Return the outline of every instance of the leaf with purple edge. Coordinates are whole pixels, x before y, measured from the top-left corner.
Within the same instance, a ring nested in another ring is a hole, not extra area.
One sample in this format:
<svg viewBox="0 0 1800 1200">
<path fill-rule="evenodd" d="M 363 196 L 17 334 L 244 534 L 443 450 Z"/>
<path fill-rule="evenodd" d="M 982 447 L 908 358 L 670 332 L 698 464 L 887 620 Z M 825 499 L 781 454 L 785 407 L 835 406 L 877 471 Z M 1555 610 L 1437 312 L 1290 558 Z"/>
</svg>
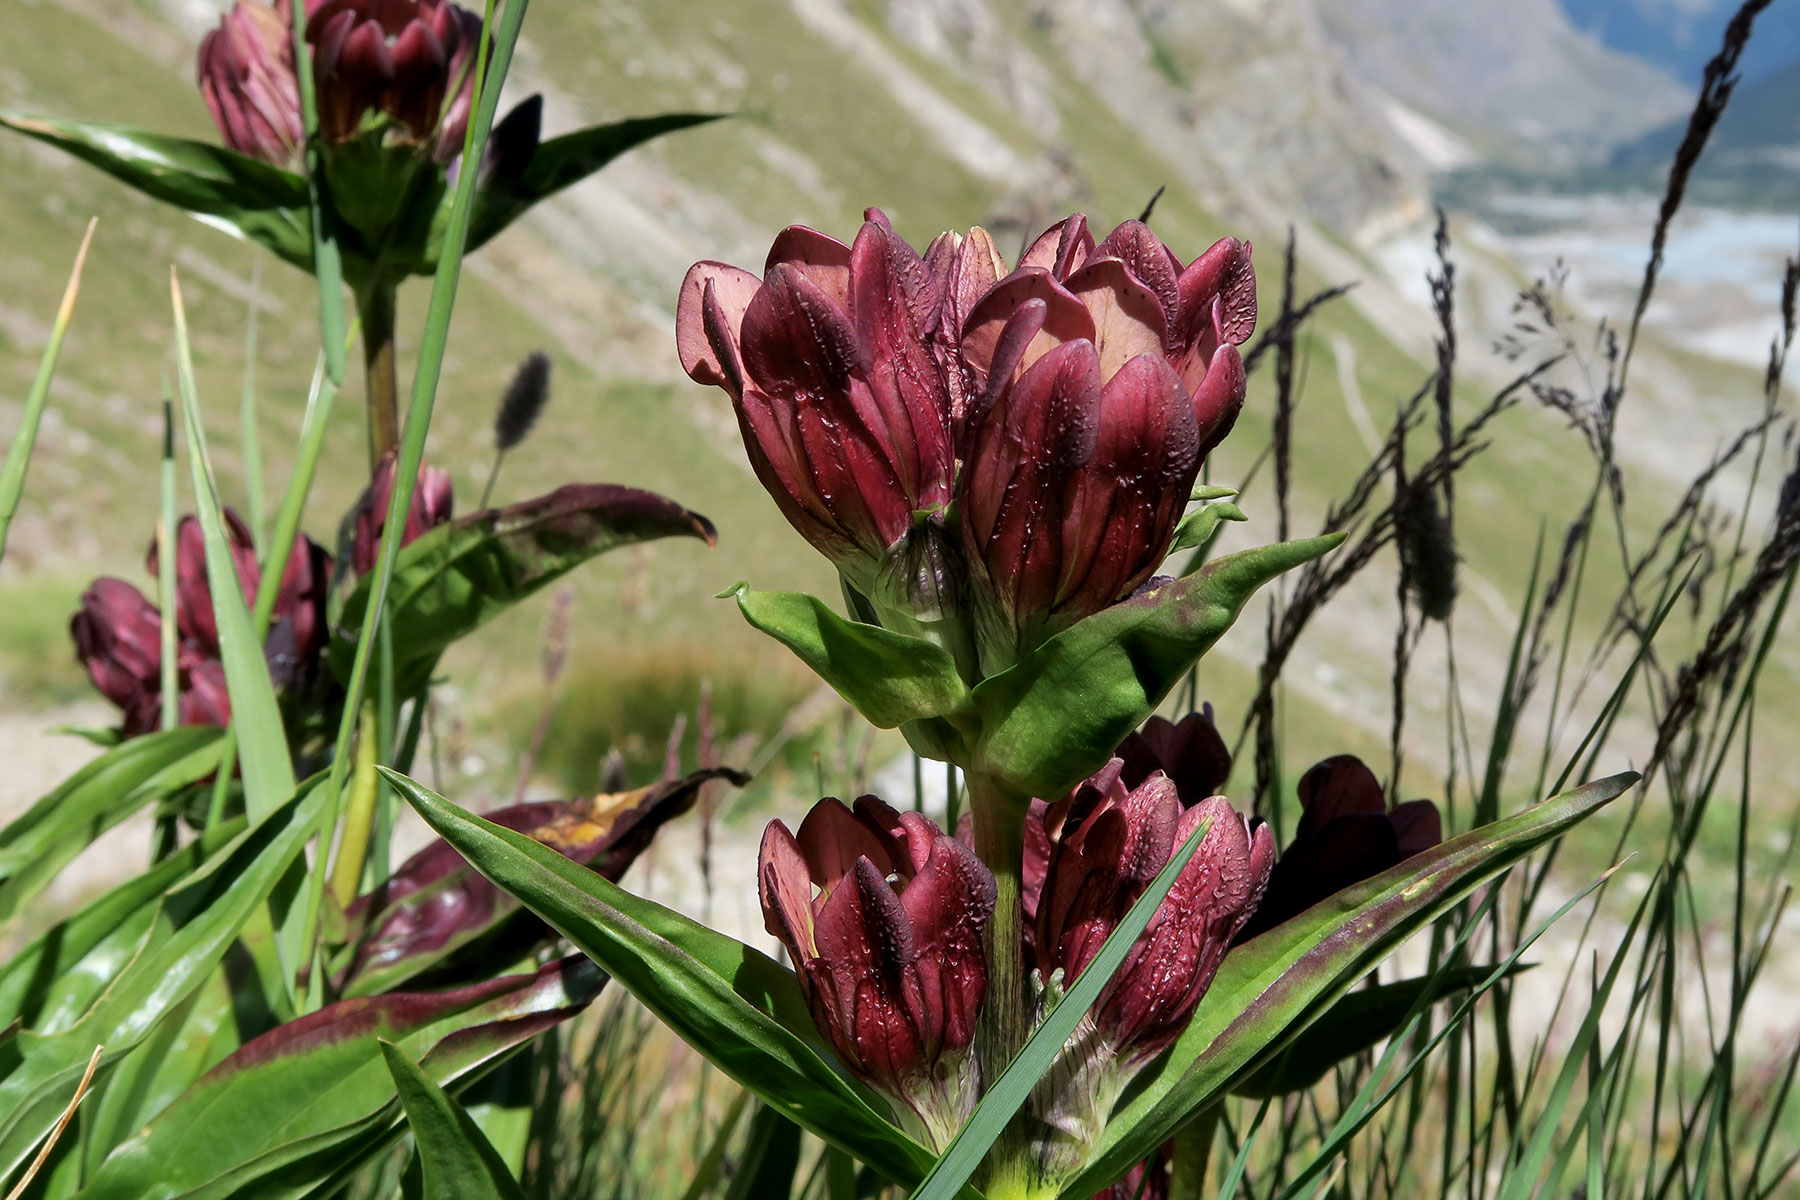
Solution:
<svg viewBox="0 0 1800 1200">
<path fill-rule="evenodd" d="M 370 1137 L 396 1127 L 399 1105 L 380 1042 L 391 1041 L 417 1060 L 429 1079 L 441 1086 L 466 1080 L 514 1048 L 584 1008 L 598 994 L 607 977 L 589 962 L 577 955 L 548 965 L 533 975 L 510 976 L 442 993 L 405 993 L 340 1001 L 255 1038 L 207 1074 L 137 1135 L 114 1150 L 81 1196 L 82 1200 L 167 1200 L 253 1194 L 266 1200 L 299 1196 L 343 1168 L 345 1147 L 379 1145 L 386 1139 Z"/>
<path fill-rule="evenodd" d="M 499 958 L 490 967 L 514 961 L 546 931 L 533 918 L 518 919 L 520 903 L 474 870 L 456 850 L 440 838 L 407 860 L 380 888 L 358 899 L 346 913 L 353 932 L 340 993 L 348 998 L 386 991 L 453 958 Z M 728 768 L 711 768 L 628 792 L 518 805 L 486 813 L 487 820 L 528 835 L 617 883 L 663 824 L 689 811 L 705 783 L 721 778 L 742 787 L 749 777 Z M 494 954 L 478 953 L 492 943 Z"/>
<path fill-rule="evenodd" d="M 570 484 L 532 500 L 472 514 L 427 532 L 400 550 L 387 595 L 393 634 L 397 694 L 416 691 L 441 652 L 461 637 L 592 557 L 620 546 L 669 537 L 693 537 L 714 545 L 717 533 L 708 519 L 650 491 L 611 484 Z M 348 678 L 374 573 L 363 577 L 346 600 L 329 652 L 330 667 L 340 680 Z"/>
<path fill-rule="evenodd" d="M 1587 783 L 1506 819 L 1453 838 L 1335 896 L 1229 952 L 1184 1034 L 1123 1099 L 1083 1171 L 1063 1184 L 1059 1195 L 1070 1199 L 1089 1197 L 1146 1156 L 1181 1124 L 1252 1076 L 1359 979 L 1413 933 L 1429 924 L 1483 883 L 1626 791 L 1640 776 L 1629 772 Z"/>
</svg>

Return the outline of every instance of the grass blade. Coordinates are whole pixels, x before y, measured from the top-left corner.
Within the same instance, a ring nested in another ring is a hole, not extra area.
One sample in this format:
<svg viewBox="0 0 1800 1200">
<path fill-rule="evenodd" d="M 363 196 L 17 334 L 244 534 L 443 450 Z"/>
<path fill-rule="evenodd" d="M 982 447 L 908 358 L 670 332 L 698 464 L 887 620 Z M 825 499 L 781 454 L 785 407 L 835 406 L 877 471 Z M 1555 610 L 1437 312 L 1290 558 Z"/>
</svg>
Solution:
<svg viewBox="0 0 1800 1200">
<path fill-rule="evenodd" d="M 22 496 L 30 459 L 64 338 L 73 316 L 86 257 L 97 222 L 98 217 L 91 219 L 78 250 L 48 343 L 41 358 L 38 372 L 27 398 L 19 428 L 13 439 L 4 464 L 0 469 L 0 560 L 4 557 L 7 532 Z"/>
<path fill-rule="evenodd" d="M 403 1106 L 421 1164 L 424 1195 L 431 1200 L 523 1200 L 523 1193 L 493 1146 L 461 1105 L 445 1093 L 402 1049 L 384 1038 L 378 1044 Z"/>
<path fill-rule="evenodd" d="M 232 727 L 240 748 L 246 811 L 254 823 L 292 796 L 296 785 L 285 732 L 260 639 L 255 635 L 226 540 L 219 500 L 202 429 L 185 313 L 178 277 L 171 269 L 171 289 L 177 349 L 177 373 L 197 512 L 206 547 L 206 563 L 231 707 Z"/>
</svg>

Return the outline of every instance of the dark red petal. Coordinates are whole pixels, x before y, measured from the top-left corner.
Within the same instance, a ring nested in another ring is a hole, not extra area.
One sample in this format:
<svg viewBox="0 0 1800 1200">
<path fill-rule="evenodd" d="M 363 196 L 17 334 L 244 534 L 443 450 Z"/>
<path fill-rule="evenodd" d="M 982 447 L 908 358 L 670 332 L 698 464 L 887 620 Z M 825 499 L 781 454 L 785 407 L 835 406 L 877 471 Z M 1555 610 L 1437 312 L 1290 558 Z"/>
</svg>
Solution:
<svg viewBox="0 0 1800 1200">
<path fill-rule="evenodd" d="M 1063 531 L 1063 572 L 1056 605 L 1065 618 L 1078 619 L 1127 597 L 1152 575 L 1166 553 L 1199 467 L 1198 441 L 1189 401 L 1172 369 L 1159 354 L 1144 354 L 1127 362 L 1102 391 L 1097 443 L 1092 457 L 1071 479 Z"/>
<path fill-rule="evenodd" d="M 769 394 L 785 397 L 843 395 L 852 373 L 865 365 L 855 332 L 843 308 L 796 265 L 776 264 L 745 309 L 741 332 L 741 348 L 748 377 Z"/>
<path fill-rule="evenodd" d="M 1304 813 L 1295 836 L 1304 838 L 1340 817 L 1358 813 L 1385 813 L 1387 805 L 1385 791 L 1373 771 L 1354 755 L 1337 755 L 1318 762 L 1302 776 L 1296 788 Z"/>
<path fill-rule="evenodd" d="M 1155 296 L 1163 310 L 1165 326 L 1172 340 L 1164 349 L 1173 349 L 1172 339 L 1176 331 L 1180 313 L 1179 269 L 1174 265 L 1170 251 L 1145 223 L 1135 220 L 1120 223 L 1094 250 L 1095 257 L 1111 256 L 1122 261 L 1135 279 Z"/>
<path fill-rule="evenodd" d="M 1076 341 L 1057 346 L 1025 371 L 972 434 L 970 452 L 960 480 L 965 551 L 985 578 L 1003 613 L 1016 623 L 1049 612 L 1061 574 L 1061 537 L 1067 481 L 1094 453 L 1101 393 L 1099 363 L 1091 343 Z"/>
<path fill-rule="evenodd" d="M 737 346 L 744 313 L 762 282 L 750 273 L 722 263 L 706 261 L 692 265 L 682 283 L 677 304 L 676 338 L 678 353 L 684 371 L 698 383 L 730 387 L 731 371 L 726 368 L 728 358 L 741 377 L 741 358 Z M 705 293 L 711 287 L 723 321 L 722 338 L 716 341 L 707 326 Z M 733 394 L 742 393 L 740 384 Z"/>
<path fill-rule="evenodd" d="M 892 842 L 879 831 L 879 827 L 861 819 L 838 799 L 828 797 L 814 805 L 802 822 L 797 835 L 797 842 L 812 882 L 828 893 L 834 892 L 859 859 L 869 859 L 884 876 L 894 871 L 896 864 Z"/>
<path fill-rule="evenodd" d="M 759 893 L 766 931 L 780 940 L 794 958 L 797 967 L 803 967 L 816 953 L 811 882 L 806 864 L 795 838 L 781 821 L 775 819 L 766 827 L 758 855 Z"/>
<path fill-rule="evenodd" d="M 786 264 L 800 271 L 841 307 L 848 308 L 851 261 L 851 249 L 836 239 L 808 227 L 795 225 L 785 228 L 775 237 L 765 263 L 765 279 L 778 265 Z"/>
</svg>

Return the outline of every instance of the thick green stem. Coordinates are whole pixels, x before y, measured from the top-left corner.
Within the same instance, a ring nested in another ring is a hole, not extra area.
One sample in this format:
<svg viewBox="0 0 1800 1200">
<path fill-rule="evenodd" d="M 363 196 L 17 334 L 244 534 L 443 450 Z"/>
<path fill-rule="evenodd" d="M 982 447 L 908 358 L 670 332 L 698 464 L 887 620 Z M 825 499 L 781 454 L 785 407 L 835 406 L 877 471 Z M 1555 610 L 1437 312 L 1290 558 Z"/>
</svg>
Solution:
<svg viewBox="0 0 1800 1200">
<path fill-rule="evenodd" d="M 992 1086 L 1029 1038 L 1032 1029 L 1033 1007 L 1023 955 L 1021 893 L 1024 803 L 978 776 L 969 776 L 969 797 L 973 816 L 975 851 L 996 878 L 996 911 L 987 928 L 986 953 L 989 982 L 977 1029 L 977 1050 L 984 1088 Z M 1016 1120 L 993 1146 L 984 1169 L 983 1191 L 992 1198 L 1030 1195 L 1032 1174 L 1022 1130 Z"/>
<path fill-rule="evenodd" d="M 371 471 L 387 453 L 397 451 L 399 445 L 398 396 L 395 342 L 396 286 L 378 275 L 359 290 L 357 298 L 365 356 L 368 439 Z"/>
</svg>

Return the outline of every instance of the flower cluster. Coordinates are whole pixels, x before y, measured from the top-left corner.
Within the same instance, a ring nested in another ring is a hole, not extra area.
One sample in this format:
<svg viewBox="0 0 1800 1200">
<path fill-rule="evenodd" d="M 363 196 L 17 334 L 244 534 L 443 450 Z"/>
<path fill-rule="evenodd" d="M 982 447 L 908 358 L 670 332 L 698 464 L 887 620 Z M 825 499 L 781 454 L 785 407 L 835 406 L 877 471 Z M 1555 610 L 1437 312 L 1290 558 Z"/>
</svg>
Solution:
<svg viewBox="0 0 1800 1200">
<path fill-rule="evenodd" d="M 123 712 L 123 733 L 129 738 L 161 727 L 161 618 L 157 606 L 128 581 L 107 577 L 95 581 L 85 593 L 70 626 L 76 652 L 96 687 Z M 230 713 L 212 595 L 206 571 L 204 540 L 196 517 L 189 515 L 179 521 L 175 538 L 175 619 L 180 706 L 177 724 L 228 724 Z M 285 565 L 264 650 L 273 677 L 281 686 L 311 677 L 326 639 L 325 602 L 329 581 L 329 557 L 321 546 L 301 536 Z M 234 511 L 225 509 L 225 523 L 233 565 L 247 605 L 252 603 L 261 577 L 248 527 Z M 158 550 L 153 540 L 146 565 L 153 576 L 158 572 Z"/>
<path fill-rule="evenodd" d="M 161 614 L 156 604 L 126 580 L 103 576 L 88 588 L 70 625 L 76 653 L 97 689 L 122 710 L 122 734 L 129 738 L 161 728 Z M 175 535 L 175 626 L 177 637 L 178 724 L 228 725 L 230 710 L 202 533 L 196 516 L 181 518 Z M 294 690 L 315 680 L 329 635 L 325 605 L 334 576 L 330 554 L 303 534 L 290 552 L 280 583 L 263 652 L 276 688 Z M 361 575 L 374 567 L 393 483 L 394 459 L 388 456 L 346 519 L 346 555 L 351 573 Z M 450 518 L 453 505 L 449 473 L 422 465 L 402 537 L 402 546 Z M 250 529 L 233 509 L 223 511 L 229 551 L 246 604 L 253 604 L 261 576 Z M 159 573 L 158 547 L 153 539 L 146 564 L 151 576 Z"/>
<path fill-rule="evenodd" d="M 447 163 L 460 153 L 473 99 L 473 63 L 481 32 L 481 17 L 447 0 L 306 0 L 305 33 L 316 89 L 321 134 L 330 143 L 346 142 L 374 132 L 387 144 L 414 148 L 436 162 Z M 226 145 L 240 152 L 289 169 L 297 168 L 303 131 L 292 32 L 292 0 L 238 0 L 201 44 L 197 66 L 201 89 Z"/>
<path fill-rule="evenodd" d="M 1140 221 L 1126 221 L 1097 243 L 1080 214 L 1045 231 L 1009 272 L 986 231 L 942 235 L 921 256 L 872 209 L 852 246 L 800 226 L 778 235 L 761 277 L 715 261 L 695 264 L 682 284 L 677 317 L 678 352 L 690 377 L 729 392 L 754 469 L 791 524 L 833 562 L 884 623 L 931 635 L 954 652 L 971 675 L 991 674 L 1057 631 L 1132 594 L 1150 578 L 1168 548 L 1205 454 L 1228 432 L 1244 397 L 1244 368 L 1237 349 L 1255 326 L 1255 292 L 1249 245 L 1228 237 L 1186 266 Z"/>
</svg>

